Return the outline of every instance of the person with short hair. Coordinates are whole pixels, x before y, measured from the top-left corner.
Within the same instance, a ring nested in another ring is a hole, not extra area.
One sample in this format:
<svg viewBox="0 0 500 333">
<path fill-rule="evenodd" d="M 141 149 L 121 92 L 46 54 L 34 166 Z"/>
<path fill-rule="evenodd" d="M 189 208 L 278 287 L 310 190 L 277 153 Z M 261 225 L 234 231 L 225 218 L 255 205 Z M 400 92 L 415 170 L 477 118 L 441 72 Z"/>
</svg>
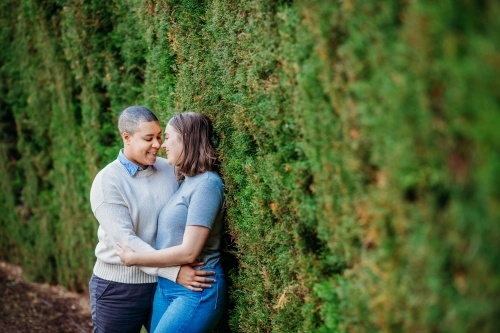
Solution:
<svg viewBox="0 0 500 333">
<path fill-rule="evenodd" d="M 165 128 L 165 141 L 162 147 L 166 149 L 168 164 L 176 168 L 178 180 L 183 182 L 160 213 L 158 221 L 157 250 L 153 252 L 133 249 L 126 243 L 122 242 L 118 244 L 121 249 L 117 253 L 127 266 L 134 265 L 163 267 L 201 260 L 205 265 L 196 269 L 215 271 L 215 282 L 212 288 L 199 293 L 179 285 L 166 278 L 159 276 L 153 303 L 153 311 L 151 328 L 154 333 L 171 332 L 196 333 L 211 332 L 217 324 L 225 310 L 227 300 L 225 276 L 220 261 L 220 246 L 223 223 L 224 199 L 224 189 L 222 180 L 215 170 L 216 156 L 215 151 L 210 142 L 212 131 L 212 124 L 207 116 L 192 112 L 184 112 L 173 117 Z"/>
<path fill-rule="evenodd" d="M 157 117 L 147 108 L 140 106 L 130 106 L 121 112 L 118 122 L 118 127 L 125 146 L 120 151 L 117 159 L 106 166 L 97 174 L 92 184 L 90 195 L 91 208 L 99 223 L 98 234 L 98 243 L 95 250 L 96 261 L 89 284 L 92 318 L 95 332 L 139 333 L 143 325 L 149 331 L 153 296 L 156 288 L 158 276 L 173 283 L 198 290 L 211 287 L 209 283 L 215 280 L 205 277 L 214 273 L 206 270 L 196 270 L 188 265 L 174 264 L 161 266 L 164 268 L 135 266 L 129 267 L 122 263 L 116 253 L 116 242 L 123 242 L 136 251 L 153 251 L 156 241 L 158 215 L 178 188 L 174 168 L 163 158 L 156 156 L 162 144 L 161 136 L 162 132 Z"/>
</svg>

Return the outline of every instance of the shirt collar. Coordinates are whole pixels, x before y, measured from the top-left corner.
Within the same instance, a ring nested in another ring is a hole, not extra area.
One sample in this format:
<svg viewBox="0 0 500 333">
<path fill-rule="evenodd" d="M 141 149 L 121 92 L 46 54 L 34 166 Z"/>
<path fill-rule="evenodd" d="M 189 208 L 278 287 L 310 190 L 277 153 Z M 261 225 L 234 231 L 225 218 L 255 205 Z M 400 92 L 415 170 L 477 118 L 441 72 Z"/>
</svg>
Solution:
<svg viewBox="0 0 500 333">
<path fill-rule="evenodd" d="M 157 171 L 156 167 L 153 165 L 148 166 L 144 169 L 141 167 L 132 162 L 125 156 L 123 152 L 123 148 L 121 148 L 118 157 L 119 162 L 123 165 L 129 174 L 130 176 L 134 176 L 138 171 L 142 171 L 147 169 L 152 166 L 153 170 Z"/>
</svg>

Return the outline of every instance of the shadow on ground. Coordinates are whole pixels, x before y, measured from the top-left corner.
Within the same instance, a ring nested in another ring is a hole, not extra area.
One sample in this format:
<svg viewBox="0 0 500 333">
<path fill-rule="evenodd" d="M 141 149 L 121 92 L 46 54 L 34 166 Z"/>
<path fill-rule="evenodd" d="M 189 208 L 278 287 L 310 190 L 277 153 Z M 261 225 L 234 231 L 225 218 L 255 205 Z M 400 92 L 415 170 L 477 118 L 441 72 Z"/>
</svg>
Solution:
<svg viewBox="0 0 500 333">
<path fill-rule="evenodd" d="M 93 331 L 90 312 L 88 296 L 70 292 L 61 287 L 35 283 L 29 283 L 23 278 L 21 268 L 5 262 L 0 262 L 0 297 L 1 301 L 0 310 L 0 332 L 20 333 L 29 332 L 73 333 L 89 333 Z"/>
</svg>

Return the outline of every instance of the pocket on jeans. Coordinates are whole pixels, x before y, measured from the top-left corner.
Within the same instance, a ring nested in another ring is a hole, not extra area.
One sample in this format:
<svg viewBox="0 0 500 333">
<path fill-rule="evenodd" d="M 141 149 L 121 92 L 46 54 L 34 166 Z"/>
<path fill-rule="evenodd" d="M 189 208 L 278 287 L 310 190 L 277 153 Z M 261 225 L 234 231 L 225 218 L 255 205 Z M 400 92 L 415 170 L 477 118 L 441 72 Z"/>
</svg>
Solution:
<svg viewBox="0 0 500 333">
<path fill-rule="evenodd" d="M 97 283 L 95 291 L 95 299 L 98 300 L 107 292 L 110 287 L 112 282 L 102 279 L 98 278 Z"/>
</svg>

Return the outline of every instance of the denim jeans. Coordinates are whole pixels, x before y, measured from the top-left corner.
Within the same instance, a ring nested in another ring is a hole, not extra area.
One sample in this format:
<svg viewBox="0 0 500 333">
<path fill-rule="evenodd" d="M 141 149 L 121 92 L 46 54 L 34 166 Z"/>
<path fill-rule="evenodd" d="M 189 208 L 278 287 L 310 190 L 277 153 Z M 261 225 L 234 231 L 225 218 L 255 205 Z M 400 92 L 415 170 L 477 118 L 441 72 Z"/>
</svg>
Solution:
<svg viewBox="0 0 500 333">
<path fill-rule="evenodd" d="M 115 282 L 102 279 L 92 274 L 89 284 L 89 288 L 92 318 L 95 333 L 139 333 L 144 325 L 149 332 L 150 321 L 152 308 L 152 299 L 155 291 L 156 283 L 138 284 L 128 284 Z"/>
<path fill-rule="evenodd" d="M 192 291 L 183 286 L 166 279 L 159 277 L 153 303 L 153 312 L 151 326 L 151 331 L 155 333 L 172 333 L 176 332 L 189 333 L 194 333 L 211 332 L 221 318 L 225 310 L 227 299 L 226 281 L 220 263 L 213 267 L 207 267 L 204 269 L 214 271 L 216 275 L 212 276 L 217 282 L 212 284 L 212 288 L 205 289 L 201 292 Z"/>
</svg>

